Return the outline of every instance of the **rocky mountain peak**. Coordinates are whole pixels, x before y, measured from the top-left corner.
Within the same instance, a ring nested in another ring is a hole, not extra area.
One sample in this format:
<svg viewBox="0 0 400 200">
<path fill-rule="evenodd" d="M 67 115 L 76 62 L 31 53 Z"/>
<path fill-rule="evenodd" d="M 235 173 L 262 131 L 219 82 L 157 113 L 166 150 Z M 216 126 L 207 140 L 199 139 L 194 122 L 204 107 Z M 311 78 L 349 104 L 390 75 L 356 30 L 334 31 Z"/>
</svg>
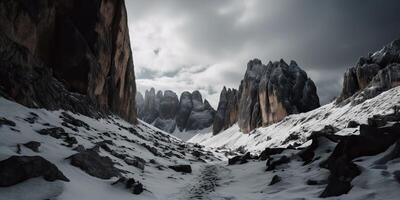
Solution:
<svg viewBox="0 0 400 200">
<path fill-rule="evenodd" d="M 354 104 L 359 103 L 376 96 L 382 92 L 396 86 L 400 85 L 400 39 L 398 39 L 385 46 L 380 50 L 372 54 L 370 54 L 366 57 L 361 57 L 354 67 L 349 68 L 344 75 L 342 92 L 336 102 L 339 103 L 346 103 L 350 101 Z"/>
<path fill-rule="evenodd" d="M 233 89 L 229 88 L 228 91 L 225 86 L 224 86 L 221 92 L 217 110 L 213 123 L 213 134 L 216 134 L 223 130 L 227 129 L 235 123 L 237 122 L 238 114 L 238 106 L 239 98 L 237 89 Z"/>
<path fill-rule="evenodd" d="M 211 126 L 215 115 L 215 111 L 207 100 L 203 100 L 201 93 L 197 90 L 192 92 L 183 91 L 179 99 L 176 93 L 170 90 L 163 91 L 157 91 L 157 95 L 154 88 L 151 89 L 146 91 L 144 101 L 137 99 L 138 105 L 137 103 L 138 110 L 144 110 L 138 114 L 139 118 L 167 132 L 173 133 L 177 127 L 179 131 L 190 130 L 200 130 Z M 145 103 L 138 104 L 143 101 Z"/>
<path fill-rule="evenodd" d="M 316 88 L 314 83 L 300 67 L 292 60 L 289 66 L 282 58 L 280 61 L 270 62 L 266 65 L 262 64 L 259 59 L 253 59 L 248 64 L 245 76 L 241 83 L 240 87 L 238 117 L 238 124 L 242 131 L 247 133 L 260 126 L 265 126 L 281 120 L 286 116 L 294 113 L 305 112 L 319 107 L 319 99 L 316 92 Z"/>
</svg>

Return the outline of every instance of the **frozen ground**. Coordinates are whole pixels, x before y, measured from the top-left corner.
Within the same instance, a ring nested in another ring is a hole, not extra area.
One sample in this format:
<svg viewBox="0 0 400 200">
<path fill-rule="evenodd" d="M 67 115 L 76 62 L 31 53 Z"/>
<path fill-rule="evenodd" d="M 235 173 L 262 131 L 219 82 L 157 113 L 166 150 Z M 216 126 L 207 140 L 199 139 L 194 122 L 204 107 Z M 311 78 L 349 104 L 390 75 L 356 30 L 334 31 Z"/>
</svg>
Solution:
<svg viewBox="0 0 400 200">
<path fill-rule="evenodd" d="M 4 117 L 15 122 L 15 127 L 4 125 L 0 127 L 0 161 L 14 155 L 26 155 L 30 156 L 37 155 L 41 156 L 53 163 L 69 178 L 71 182 L 48 182 L 40 178 L 31 179 L 11 187 L 0 188 L 0 200 L 51 199 L 67 200 L 78 199 L 84 200 L 101 199 L 161 199 L 176 192 L 178 188 L 183 188 L 197 177 L 205 162 L 215 162 L 219 160 L 214 154 L 195 145 L 186 143 L 173 136 L 158 130 L 142 122 L 133 127 L 138 133 L 134 134 L 121 127 L 131 127 L 133 126 L 115 116 L 108 119 L 95 119 L 67 112 L 75 118 L 81 120 L 90 126 L 90 130 L 80 127 L 75 131 L 62 125 L 61 111 L 49 111 L 42 109 L 30 109 L 0 97 L 0 117 Z M 91 148 L 98 142 L 110 139 L 114 143 L 108 147 L 115 152 L 127 154 L 132 157 L 140 157 L 146 161 L 145 169 L 141 170 L 128 164 L 101 148 L 101 155 L 111 157 L 116 167 L 122 171 L 124 176 L 133 178 L 141 182 L 146 190 L 138 196 L 123 188 L 116 187 L 111 185 L 118 177 L 107 180 L 92 177 L 80 169 L 71 165 L 66 158 L 78 152 L 66 146 L 63 141 L 49 136 L 40 135 L 35 131 L 50 127 L 63 127 L 69 134 L 78 140 L 78 144 L 82 145 L 86 148 Z M 41 143 L 40 152 L 36 153 L 21 145 L 21 153 L 17 154 L 17 145 L 29 142 L 30 141 L 37 141 Z M 192 166 L 193 173 L 189 174 L 178 173 L 168 168 L 169 165 L 188 164 Z M 159 155 L 155 155 L 146 148 L 143 144 L 156 148 Z M 28 123 L 26 119 L 33 116 L 32 112 L 38 116 L 34 123 Z M 201 152 L 201 156 L 197 157 L 193 155 L 195 151 Z M 156 160 L 156 164 L 151 164 L 150 159 Z"/>
</svg>

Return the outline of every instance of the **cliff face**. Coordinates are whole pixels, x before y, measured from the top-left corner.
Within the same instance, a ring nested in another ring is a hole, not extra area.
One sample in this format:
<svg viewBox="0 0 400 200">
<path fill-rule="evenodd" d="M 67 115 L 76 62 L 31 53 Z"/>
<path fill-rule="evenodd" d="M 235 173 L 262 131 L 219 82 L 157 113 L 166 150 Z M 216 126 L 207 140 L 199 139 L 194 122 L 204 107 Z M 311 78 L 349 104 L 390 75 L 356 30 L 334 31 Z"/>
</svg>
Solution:
<svg viewBox="0 0 400 200">
<path fill-rule="evenodd" d="M 299 68 L 296 62 L 292 61 L 289 65 L 282 60 L 274 63 L 270 62 L 266 65 L 262 64 L 260 60 L 254 59 L 248 63 L 244 79 L 241 82 L 239 90 L 238 124 L 242 131 L 247 133 L 256 128 L 261 126 L 265 126 L 279 121 L 289 114 L 304 112 L 314 109 L 320 106 L 318 97 L 316 92 L 316 88 L 312 80 L 308 78 L 306 72 Z"/>
<path fill-rule="evenodd" d="M 57 109 L 62 108 L 89 115 L 97 115 L 101 113 L 114 112 L 130 122 L 136 122 L 135 94 L 136 90 L 134 72 L 125 5 L 123 0 L 89 0 L 85 1 L 75 0 L 34 0 L 30 1 L 18 0 L 6 0 L 0 2 L 1 61 L 0 76 L 1 90 L 3 95 L 25 105 L 32 107 L 42 107 L 50 109 Z"/>
<path fill-rule="evenodd" d="M 299 67 L 296 62 L 292 61 L 289 65 L 282 60 L 274 63 L 270 62 L 265 66 L 259 59 L 249 61 L 245 75 L 240 85 L 239 90 L 223 88 L 221 92 L 216 117 L 215 115 L 213 126 L 213 135 L 228 128 L 237 122 L 241 130 L 245 133 L 247 133 L 260 126 L 266 126 L 279 121 L 288 115 L 312 110 L 320 106 L 314 82 L 307 76 L 306 72 Z"/>
<path fill-rule="evenodd" d="M 229 87 L 228 91 L 225 86 L 221 92 L 217 110 L 214 120 L 213 125 L 213 134 L 216 134 L 223 130 L 227 129 L 235 123 L 237 122 L 238 116 L 238 112 L 239 94 L 237 90 L 235 89 L 230 89 Z"/>
<path fill-rule="evenodd" d="M 203 100 L 199 91 L 195 91 L 191 93 L 186 91 L 182 93 L 179 100 L 177 94 L 169 90 L 163 91 L 158 91 L 156 95 L 155 88 L 145 91 L 144 103 L 140 104 L 140 95 L 137 96 L 137 103 L 138 110 L 140 110 L 138 117 L 148 123 L 152 123 L 158 128 L 170 133 L 174 132 L 177 127 L 181 131 L 200 130 L 211 126 L 215 115 L 215 110 L 210 105 L 207 100 Z"/>
<path fill-rule="evenodd" d="M 378 51 L 365 57 L 360 58 L 356 65 L 356 66 L 349 68 L 344 75 L 343 86 L 341 94 L 337 100 L 337 103 L 346 103 L 350 101 L 353 103 L 359 103 L 376 96 L 382 92 L 400 85 L 400 40 L 395 40 Z"/>
</svg>

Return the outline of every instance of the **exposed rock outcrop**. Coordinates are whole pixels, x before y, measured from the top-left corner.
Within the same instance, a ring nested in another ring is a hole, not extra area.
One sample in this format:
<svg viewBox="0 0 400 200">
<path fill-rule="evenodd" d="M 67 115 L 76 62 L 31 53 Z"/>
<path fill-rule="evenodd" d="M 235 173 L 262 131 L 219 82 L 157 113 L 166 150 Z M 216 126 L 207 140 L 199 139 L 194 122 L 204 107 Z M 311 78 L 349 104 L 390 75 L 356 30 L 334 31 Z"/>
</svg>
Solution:
<svg viewBox="0 0 400 200">
<path fill-rule="evenodd" d="M 51 110 L 60 108 L 92 116 L 98 116 L 102 113 L 114 112 L 130 122 L 136 122 L 135 95 L 136 91 L 133 62 L 131 52 L 125 5 L 123 0 L 114 0 L 110 1 L 102 0 L 81 1 L 75 0 L 71 1 L 57 0 L 52 1 L 44 0 L 37 0 L 29 1 L 18 0 L 14 1 L 0 1 L 0 94 L 8 98 L 30 107 L 43 107 Z"/>
<path fill-rule="evenodd" d="M 200 130 L 211 126 L 213 122 L 215 114 L 215 110 L 211 106 L 207 100 L 203 100 L 199 91 L 195 91 L 192 93 L 184 91 L 179 100 L 178 97 L 173 91 L 167 90 L 163 92 L 159 90 L 156 95 L 155 88 L 146 91 L 143 105 L 137 104 L 139 110 L 143 109 L 143 111 L 139 113 L 138 117 L 148 123 L 153 123 L 158 128 L 171 133 L 177 128 L 181 131 L 186 130 Z"/>
<path fill-rule="evenodd" d="M 73 155 L 69 157 L 71 165 L 78 167 L 90 175 L 99 178 L 103 179 L 107 179 L 120 175 L 119 171 L 113 166 L 113 162 L 109 157 L 105 157 L 101 156 L 93 149 L 89 149 L 78 153 Z"/>
<path fill-rule="evenodd" d="M 262 64 L 261 60 L 255 59 L 248 62 L 246 73 L 244 78 L 241 82 L 239 90 L 239 94 L 238 125 L 243 132 L 247 133 L 256 128 L 261 126 L 265 126 L 282 120 L 286 115 L 310 111 L 320 106 L 314 82 L 307 76 L 306 72 L 299 68 L 296 62 L 291 61 L 289 65 L 281 59 L 279 62 L 270 62 L 266 65 Z"/>
<path fill-rule="evenodd" d="M 60 180 L 69 182 L 69 180 L 56 166 L 45 159 L 39 156 L 12 156 L 7 159 L 0 161 L 0 187 L 4 187 L 11 186 L 29 179 L 42 176 L 46 181 L 53 181 Z"/>
<path fill-rule="evenodd" d="M 337 103 L 346 103 L 350 101 L 356 104 L 372 98 L 389 89 L 400 85 L 400 39 L 399 39 L 392 42 L 373 54 L 370 54 L 366 57 L 361 57 L 355 66 L 348 69 L 344 75 L 343 86 L 341 94 L 337 100 Z"/>
<path fill-rule="evenodd" d="M 238 116 L 238 112 L 239 94 L 237 90 L 235 89 L 229 89 L 227 90 L 225 86 L 221 92 L 217 110 L 213 123 L 213 134 L 216 134 L 223 130 L 227 129 L 235 123 L 237 122 Z"/>
</svg>

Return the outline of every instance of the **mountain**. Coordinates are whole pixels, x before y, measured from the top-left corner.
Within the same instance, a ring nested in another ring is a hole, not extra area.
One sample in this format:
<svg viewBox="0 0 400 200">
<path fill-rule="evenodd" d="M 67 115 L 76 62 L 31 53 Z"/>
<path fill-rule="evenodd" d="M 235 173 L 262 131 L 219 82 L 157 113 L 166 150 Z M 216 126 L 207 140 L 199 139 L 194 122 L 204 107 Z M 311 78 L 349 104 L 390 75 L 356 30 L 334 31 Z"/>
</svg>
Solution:
<svg viewBox="0 0 400 200">
<path fill-rule="evenodd" d="M 380 50 L 371 54 L 366 58 L 360 58 L 356 67 L 349 68 L 344 75 L 344 79 L 342 93 L 337 100 L 328 104 L 310 111 L 302 113 L 288 115 L 278 122 L 265 127 L 256 128 L 250 135 L 242 135 L 243 129 L 240 124 L 240 120 L 231 127 L 222 132 L 217 135 L 210 133 L 196 135 L 188 141 L 211 147 L 221 147 L 233 149 L 244 149 L 254 152 L 259 152 L 268 147 L 290 147 L 307 146 L 308 137 L 315 131 L 319 131 L 327 126 L 337 130 L 336 134 L 345 135 L 353 134 L 357 132 L 352 126 L 348 127 L 349 124 L 358 124 L 367 123 L 367 120 L 375 115 L 380 115 L 391 112 L 394 107 L 398 106 L 400 100 L 398 84 L 399 82 L 400 44 L 399 40 L 395 40 Z M 251 85 L 261 79 L 257 76 L 264 73 L 262 70 L 267 69 L 257 60 L 249 62 L 247 76 L 249 81 L 240 85 L 248 85 L 249 88 L 258 88 Z M 286 69 L 290 69 L 290 65 L 298 66 L 293 62 L 287 66 L 282 60 L 279 63 L 275 62 L 275 65 L 280 65 Z M 305 105 L 300 102 L 310 102 L 302 100 L 293 105 Z M 243 92 L 238 92 L 242 94 L 240 98 L 243 103 Z M 245 97 L 250 103 L 253 98 Z M 268 64 L 269 70 L 274 63 Z M 311 95 L 307 99 L 316 99 Z M 293 90 L 290 95 L 297 94 Z M 303 78 L 297 80 L 308 80 Z M 257 90 L 253 90 L 255 95 Z M 250 112 L 246 114 L 250 117 Z M 299 97 L 294 99 L 303 99 Z M 300 73 L 304 74 L 300 69 Z M 255 101 L 254 105 L 258 105 Z"/>
<path fill-rule="evenodd" d="M 120 0 L 109 1 L 97 0 L 86 1 L 40 0 L 27 1 L 21 0 L 0 2 L 0 66 L 0 87 L 1 95 L 30 107 L 42 107 L 53 110 L 64 109 L 96 117 L 103 116 L 111 112 L 115 113 L 132 123 L 136 123 L 135 95 L 136 91 L 134 69 L 127 22 L 127 15 L 124 1 Z"/>
<path fill-rule="evenodd" d="M 266 66 L 258 59 L 254 59 L 248 62 L 246 72 L 244 78 L 240 84 L 239 91 L 233 90 L 227 92 L 225 87 L 221 93 L 216 119 L 214 123 L 213 133 L 215 134 L 231 126 L 237 121 L 241 131 L 245 133 L 248 133 L 256 128 L 269 125 L 278 122 L 288 115 L 293 114 L 310 111 L 320 106 L 316 88 L 314 83 L 298 65 L 295 61 L 291 61 L 289 65 L 283 60 L 276 62 L 269 62 Z"/>
<path fill-rule="evenodd" d="M 163 92 L 158 90 L 156 94 L 154 87 L 146 91 L 144 97 L 138 92 L 137 99 L 138 117 L 144 121 L 153 125 L 158 128 L 167 132 L 172 133 L 177 131 L 182 132 L 202 130 L 211 126 L 213 122 L 215 114 L 215 110 L 211 106 L 207 100 L 203 101 L 202 96 L 199 91 L 194 91 L 191 93 L 186 91 L 182 93 L 179 99 L 177 95 L 173 91 L 167 90 Z"/>
<path fill-rule="evenodd" d="M 237 90 L 235 89 L 230 89 L 229 87 L 228 91 L 225 86 L 220 95 L 217 111 L 214 119 L 213 126 L 213 134 L 218 134 L 221 130 L 225 130 L 230 127 L 235 123 L 237 122 L 238 118 L 238 114 L 239 94 Z"/>
<path fill-rule="evenodd" d="M 216 112 L 198 91 L 181 93 L 180 97 L 172 91 L 157 91 L 152 88 L 143 95 L 136 92 L 136 86 L 124 0 L 2 0 L 0 4 L 0 200 L 32 200 L 55 199 L 63 200 L 134 199 L 170 199 L 318 199 L 323 198 L 365 200 L 383 199 L 394 200 L 400 196 L 400 131 L 399 40 L 393 42 L 377 52 L 359 60 L 357 64 L 345 74 L 342 94 L 336 101 L 320 107 L 314 83 L 294 60 L 288 64 L 282 60 L 265 65 L 258 59 L 251 60 L 238 90 L 223 88 Z M 188 142 L 173 136 L 192 137 Z"/>
<path fill-rule="evenodd" d="M 350 101 L 356 104 L 371 98 L 389 89 L 400 85 L 400 39 L 392 42 L 376 52 L 365 57 L 361 57 L 355 66 L 348 69 L 344 75 L 343 88 L 341 94 L 336 102 L 344 104 Z"/>
</svg>

